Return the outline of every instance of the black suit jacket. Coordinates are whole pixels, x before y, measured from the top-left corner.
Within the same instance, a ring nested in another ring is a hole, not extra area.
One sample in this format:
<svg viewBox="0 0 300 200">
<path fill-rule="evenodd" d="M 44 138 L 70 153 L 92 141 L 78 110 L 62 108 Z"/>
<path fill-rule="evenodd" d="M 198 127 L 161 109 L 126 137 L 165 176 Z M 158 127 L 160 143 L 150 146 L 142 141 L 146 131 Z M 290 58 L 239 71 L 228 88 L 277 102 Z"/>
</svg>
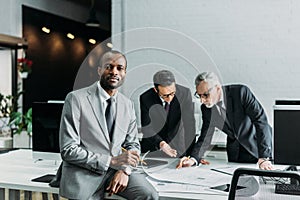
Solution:
<svg viewBox="0 0 300 200">
<path fill-rule="evenodd" d="M 238 140 L 241 145 L 252 155 L 257 158 L 266 158 L 272 156 L 272 137 L 271 128 L 268 122 L 267 117 L 262 106 L 247 86 L 241 85 L 229 85 L 223 87 L 224 101 L 226 108 L 226 118 L 225 123 L 228 123 L 231 129 L 228 131 L 228 127 L 224 126 L 224 121 L 220 120 L 219 112 L 215 106 L 208 108 L 203 104 L 201 105 L 202 117 L 203 122 L 200 136 L 192 151 L 191 156 L 199 160 L 203 157 L 205 151 L 209 149 L 214 131 L 215 127 L 217 127 L 231 137 Z M 230 153 L 237 153 L 235 152 L 227 152 Z"/>
<path fill-rule="evenodd" d="M 194 108 L 192 100 L 191 93 L 189 89 L 180 85 L 176 84 L 176 94 L 170 104 L 169 114 L 167 114 L 162 105 L 162 102 L 158 94 L 151 88 L 145 92 L 140 96 L 141 122 L 142 128 L 143 138 L 141 142 L 141 146 L 142 152 L 151 151 L 155 151 L 159 149 L 159 144 L 161 141 L 165 141 L 173 148 L 177 150 L 179 156 L 183 155 L 187 152 L 190 153 L 191 148 L 195 141 L 195 127 Z"/>
</svg>

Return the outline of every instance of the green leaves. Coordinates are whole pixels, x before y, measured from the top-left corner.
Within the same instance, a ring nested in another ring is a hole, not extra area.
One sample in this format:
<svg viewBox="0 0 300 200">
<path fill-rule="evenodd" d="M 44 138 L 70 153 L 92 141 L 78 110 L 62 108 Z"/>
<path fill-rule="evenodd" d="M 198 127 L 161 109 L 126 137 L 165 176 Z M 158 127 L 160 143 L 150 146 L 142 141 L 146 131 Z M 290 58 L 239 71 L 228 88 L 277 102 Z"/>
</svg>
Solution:
<svg viewBox="0 0 300 200">
<path fill-rule="evenodd" d="M 27 131 L 28 134 L 31 134 L 32 132 L 32 108 L 29 108 L 27 112 L 24 114 L 23 114 L 20 112 L 13 112 L 10 116 L 10 123 L 8 123 L 12 126 L 14 126 L 13 129 L 13 133 L 16 134 L 20 134 L 23 130 Z"/>
</svg>

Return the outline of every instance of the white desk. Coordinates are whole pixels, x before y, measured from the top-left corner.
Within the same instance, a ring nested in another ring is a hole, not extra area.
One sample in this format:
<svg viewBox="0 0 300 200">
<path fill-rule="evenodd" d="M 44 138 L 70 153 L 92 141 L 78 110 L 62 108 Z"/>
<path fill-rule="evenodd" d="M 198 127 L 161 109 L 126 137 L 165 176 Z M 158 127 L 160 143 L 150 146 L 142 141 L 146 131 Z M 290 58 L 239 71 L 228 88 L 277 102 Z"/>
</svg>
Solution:
<svg viewBox="0 0 300 200">
<path fill-rule="evenodd" d="M 12 137 L 0 137 L 0 148 L 12 148 L 13 146 L 13 141 Z"/>
<path fill-rule="evenodd" d="M 264 184 L 258 176 L 259 182 L 259 192 L 254 195 L 249 197 L 244 197 L 236 196 L 236 199 L 243 200 L 249 200 L 247 199 L 254 200 L 258 199 L 265 200 L 280 200 L 284 199 L 293 200 L 300 199 L 300 196 L 294 195 L 289 195 L 275 194 L 275 183 L 267 177 L 267 184 Z M 199 191 L 196 192 L 199 194 L 194 193 L 174 192 L 159 192 L 160 199 L 167 199 L 180 200 L 184 199 L 197 200 L 223 200 L 228 199 L 228 193 L 223 192 L 212 194 L 208 194 L 202 193 L 203 187 L 199 186 Z M 222 168 L 229 167 L 229 172 L 235 168 L 242 167 L 253 168 L 257 169 L 259 167 L 255 164 L 251 164 L 229 163 L 224 160 L 211 159 L 211 164 L 209 165 L 199 167 L 201 170 L 206 169 L 209 174 L 212 168 Z M 217 181 L 219 179 L 218 175 L 211 178 L 217 182 L 214 184 L 210 186 L 215 186 L 219 185 Z M 287 166 L 282 165 L 278 165 L 274 167 L 277 169 L 283 169 Z M 195 178 L 200 175 L 193 171 L 193 173 Z M 231 177 L 230 180 L 226 183 L 231 184 Z M 204 188 L 209 190 L 209 187 Z M 225 172 L 228 170 L 224 170 Z M 220 176 L 222 175 L 220 172 Z"/>
<path fill-rule="evenodd" d="M 59 190 L 55 188 L 48 186 L 48 183 L 32 182 L 31 179 L 47 174 L 55 174 L 59 164 L 54 165 L 53 161 L 36 162 L 32 159 L 31 150 L 16 150 L 8 153 L 0 154 L 0 189 L 0 200 L 4 199 L 3 188 L 8 188 L 12 190 L 36 191 L 37 192 L 58 194 Z M 193 199 L 197 200 L 201 199 L 208 200 L 219 200 L 228 199 L 227 195 L 219 193 L 213 195 L 211 194 L 197 194 L 178 192 L 177 193 L 171 192 L 159 192 L 160 199 L 164 200 L 177 199 Z M 274 200 L 279 199 L 299 199 L 299 196 L 281 195 L 274 193 L 274 184 L 266 184 L 268 185 L 261 184 L 260 191 L 255 195 L 251 197 L 240 197 L 236 199 L 246 200 L 251 199 L 261 199 L 265 200 L 270 199 Z M 257 167 L 256 165 L 252 164 L 241 165 L 229 163 L 223 160 L 210 160 L 212 165 L 206 166 L 201 166 L 201 169 L 207 169 L 209 172 L 211 168 L 215 168 L 227 166 Z M 18 199 L 12 191 L 10 199 Z"/>
<path fill-rule="evenodd" d="M 26 191 L 32 191 L 46 193 L 51 193 L 58 194 L 58 188 L 49 187 L 48 183 L 32 182 L 31 179 L 48 174 L 55 174 L 58 167 L 53 161 L 47 161 L 35 162 L 32 158 L 32 150 L 16 150 L 6 153 L 0 154 L 0 188 L 3 188 L 0 192 L 0 200 L 4 199 L 4 188 L 10 189 L 9 199 L 18 199 L 19 194 L 15 192 L 20 190 L 24 190 L 26 195 L 31 195 Z"/>
</svg>

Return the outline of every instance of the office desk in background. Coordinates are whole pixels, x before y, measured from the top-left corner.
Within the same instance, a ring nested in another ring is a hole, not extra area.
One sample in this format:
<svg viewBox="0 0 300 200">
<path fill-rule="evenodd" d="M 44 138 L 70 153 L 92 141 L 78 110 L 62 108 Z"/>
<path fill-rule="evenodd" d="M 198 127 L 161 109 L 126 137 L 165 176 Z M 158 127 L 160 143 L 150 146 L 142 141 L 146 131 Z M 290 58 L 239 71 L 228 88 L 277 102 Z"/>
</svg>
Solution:
<svg viewBox="0 0 300 200">
<path fill-rule="evenodd" d="M 16 200 L 20 198 L 20 190 L 24 191 L 25 199 L 31 199 L 31 192 L 42 192 L 45 200 L 48 193 L 58 194 L 59 190 L 58 188 L 49 187 L 48 183 L 36 182 L 32 182 L 31 179 L 36 178 L 42 176 L 46 174 L 55 174 L 58 167 L 59 163 L 56 164 L 55 161 L 34 161 L 32 158 L 32 150 L 21 150 L 15 150 L 5 153 L 0 154 L 0 199 L 3 200 L 5 199 L 5 188 L 9 189 L 9 199 Z"/>
<path fill-rule="evenodd" d="M 6 153 L 0 154 L 0 200 L 4 200 L 4 188 L 10 189 L 10 199 L 14 200 L 18 200 L 18 190 L 25 190 L 25 197 L 28 196 L 28 200 L 32 191 L 36 192 L 58 194 L 59 190 L 58 188 L 49 187 L 48 183 L 34 182 L 30 181 L 34 178 L 42 176 L 46 174 L 55 174 L 60 163 L 54 163 L 54 161 L 34 161 L 32 158 L 32 150 L 21 150 L 16 150 Z M 217 192 L 213 194 L 177 192 L 171 191 L 158 191 L 161 200 L 180 199 L 178 200 L 187 199 L 192 199 L 197 200 L 201 199 L 208 200 L 224 200 L 228 198 L 227 193 L 221 192 Z M 284 195 L 275 194 L 275 185 L 269 182 L 268 184 L 260 184 L 260 191 L 255 195 L 251 197 L 238 197 L 237 199 L 245 200 L 252 199 L 261 199 L 265 200 L 270 199 L 274 200 L 279 199 L 299 199 L 300 196 Z M 255 164 L 244 164 L 242 165 L 234 163 L 228 163 L 224 160 L 210 159 L 211 165 L 198 167 L 201 171 L 206 170 L 210 173 L 212 168 L 217 169 L 227 168 L 248 167 L 258 168 Z M 221 174 L 216 173 L 215 177 L 211 177 L 212 180 L 218 180 Z M 168 188 L 172 188 L 172 183 L 166 183 Z M 284 168 L 284 165 L 279 167 Z"/>
</svg>

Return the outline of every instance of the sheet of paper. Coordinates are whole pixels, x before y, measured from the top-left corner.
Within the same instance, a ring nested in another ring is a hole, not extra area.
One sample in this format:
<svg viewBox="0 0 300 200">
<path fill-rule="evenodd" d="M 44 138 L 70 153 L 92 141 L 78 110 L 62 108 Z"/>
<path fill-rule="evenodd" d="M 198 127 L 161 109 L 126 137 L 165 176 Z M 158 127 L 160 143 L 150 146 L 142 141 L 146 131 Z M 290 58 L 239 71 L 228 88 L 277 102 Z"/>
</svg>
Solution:
<svg viewBox="0 0 300 200">
<path fill-rule="evenodd" d="M 193 167 L 177 169 L 171 164 L 162 168 L 154 170 L 153 169 L 149 170 L 145 169 L 145 173 L 150 177 L 155 180 L 160 181 L 175 183 L 183 183 L 192 185 L 205 186 L 214 186 L 214 185 L 230 183 L 231 181 L 232 176 L 226 174 L 222 174 L 211 170 L 202 168 L 201 166 L 197 167 Z"/>
<path fill-rule="evenodd" d="M 157 181 L 149 177 L 147 177 L 147 179 L 153 186 L 157 191 L 161 193 L 165 192 L 172 193 L 188 193 L 201 194 L 205 194 L 216 195 L 214 194 L 223 195 L 228 195 L 228 193 L 219 191 L 215 191 L 211 190 L 207 187 L 200 186 L 196 185 L 185 184 L 179 183 L 168 183 L 160 181 Z"/>
<path fill-rule="evenodd" d="M 211 170 L 221 173 L 232 175 L 233 175 L 234 171 L 238 168 L 243 167 L 250 168 L 248 167 L 255 168 L 258 166 L 255 164 L 239 164 L 239 166 L 235 165 L 233 165 L 227 164 L 227 165 L 215 167 L 211 168 Z"/>
</svg>

